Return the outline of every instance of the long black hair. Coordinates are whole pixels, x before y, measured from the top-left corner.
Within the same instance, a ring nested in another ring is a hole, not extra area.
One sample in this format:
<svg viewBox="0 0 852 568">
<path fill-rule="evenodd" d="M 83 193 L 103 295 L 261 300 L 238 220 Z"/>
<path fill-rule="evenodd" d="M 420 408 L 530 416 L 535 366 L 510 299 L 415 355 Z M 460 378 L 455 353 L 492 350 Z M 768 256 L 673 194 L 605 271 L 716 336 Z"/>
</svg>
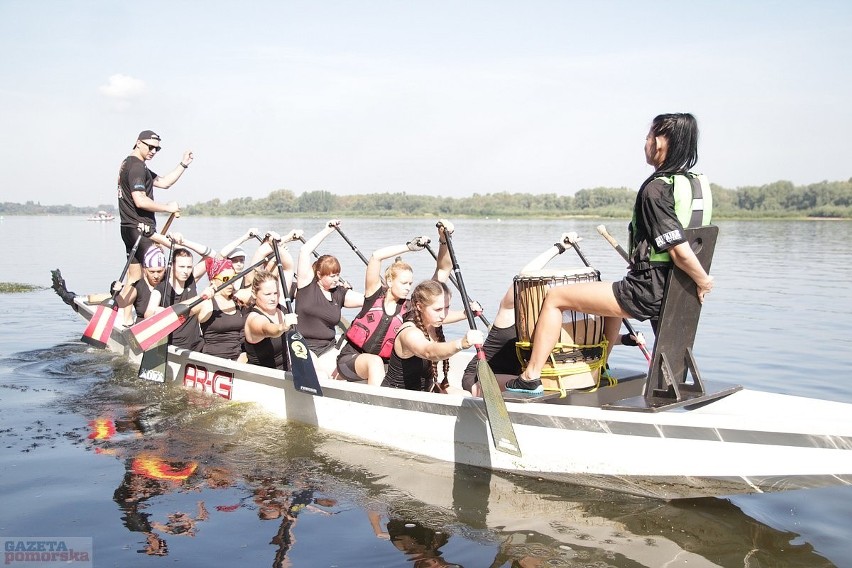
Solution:
<svg viewBox="0 0 852 568">
<path fill-rule="evenodd" d="M 654 118 L 650 130 L 652 135 L 665 137 L 668 142 L 668 149 L 666 157 L 662 165 L 658 168 L 657 172 L 678 173 L 688 172 L 698 161 L 697 147 L 699 131 L 695 117 L 689 113 L 673 113 L 671 114 L 661 114 Z"/>
</svg>

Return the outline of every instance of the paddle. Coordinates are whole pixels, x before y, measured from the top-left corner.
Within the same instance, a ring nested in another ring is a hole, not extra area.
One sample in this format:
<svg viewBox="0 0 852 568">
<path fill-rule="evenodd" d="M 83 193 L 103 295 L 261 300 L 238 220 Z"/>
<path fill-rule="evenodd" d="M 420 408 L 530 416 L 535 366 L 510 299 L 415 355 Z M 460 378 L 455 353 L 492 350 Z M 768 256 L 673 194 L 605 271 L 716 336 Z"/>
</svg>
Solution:
<svg viewBox="0 0 852 568">
<path fill-rule="evenodd" d="M 293 325 L 286 333 L 285 337 L 290 363 L 290 369 L 293 379 L 293 383 L 297 390 L 318 396 L 323 395 L 312 359 L 308 348 L 303 341 L 303 337 Z M 276 260 L 280 283 L 282 288 L 287 309 L 289 313 L 294 313 L 287 283 L 285 279 L 277 243 L 273 243 L 272 247 Z"/>
<path fill-rule="evenodd" d="M 620 245 L 615 238 L 610 235 L 606 229 L 605 225 L 601 224 L 596 227 L 597 231 L 601 234 L 620 255 L 623 259 L 629 263 L 629 258 L 627 253 Z"/>
<path fill-rule="evenodd" d="M 496 449 L 500 451 L 521 457 L 521 453 L 513 427 L 496 377 L 487 362 L 485 353 L 481 344 L 475 345 L 477 353 L 477 374 L 480 383 L 493 441 Z M 476 324 L 454 250 L 450 233 L 445 231 L 444 233 L 453 268 L 457 283 L 456 285 L 461 295 L 470 329 L 476 329 Z M 439 222 L 438 227 L 443 226 Z"/>
<path fill-rule="evenodd" d="M 579 256 L 581 260 L 587 267 L 592 267 L 585 256 L 579 248 L 576 233 L 573 234 L 569 234 L 568 242 Z M 623 318 L 622 321 L 625 327 L 632 336 L 636 337 L 637 333 L 628 320 Z M 650 365 L 651 360 L 651 356 L 643 344 L 637 344 Z"/>
<path fill-rule="evenodd" d="M 359 257 L 366 266 L 369 261 L 354 244 L 345 234 L 341 229 L 339 224 L 333 225 L 335 229 L 350 247 Z"/>
<path fill-rule="evenodd" d="M 484 315 L 482 311 L 478 311 L 474 314 L 479 317 L 484 324 L 486 326 L 490 328 L 491 324 L 487 318 Z M 438 259 L 437 255 L 432 248 L 428 242 L 427 242 L 425 246 L 426 249 L 437 262 L 437 258 Z M 449 279 L 454 286 L 455 286 L 457 290 L 460 290 L 458 282 L 455 277 L 451 274 L 449 277 Z"/>
<path fill-rule="evenodd" d="M 153 348 L 144 352 L 137 374 L 138 378 L 159 382 L 165 382 L 168 359 L 168 335 L 159 341 Z M 170 240 L 169 254 L 164 275 L 164 282 L 169 281 L 174 249 L 174 243 Z M 165 294 L 161 294 L 160 306 L 164 308 L 167 299 Z"/>
<path fill-rule="evenodd" d="M 171 214 L 162 228 L 160 232 L 163 236 L 167 233 L 170 226 L 174 220 L 176 218 L 180 217 L 180 212 L 178 211 Z"/>
<path fill-rule="evenodd" d="M 352 289 L 352 285 L 348 283 L 348 281 L 338 276 L 338 281 L 347 288 Z M 312 250 L 312 254 L 317 260 L 321 256 L 316 250 Z M 303 245 L 307 242 L 303 236 L 299 236 L 298 239 Z M 346 326 L 348 329 L 348 322 Z"/>
<path fill-rule="evenodd" d="M 184 323 L 189 316 L 191 309 L 206 299 L 202 296 L 194 300 L 190 304 L 179 303 L 137 323 L 128 330 L 144 352 L 150 349 Z M 258 266 L 268 261 L 268 255 L 235 275 L 233 279 L 241 278 Z M 214 294 L 231 285 L 230 278 L 228 282 L 224 282 L 214 290 Z"/>
<path fill-rule="evenodd" d="M 115 324 L 118 312 L 118 306 L 115 300 L 120 290 L 111 289 L 109 298 L 100 303 L 83 334 L 80 340 L 98 348 L 105 348 Z M 137 250 L 142 237 L 141 229 L 133 246 L 128 254 L 127 260 L 119 277 L 111 286 L 113 289 L 115 283 L 123 281 Z"/>
<path fill-rule="evenodd" d="M 118 307 L 115 300 L 120 291 L 111 289 L 110 296 L 99 305 L 85 330 L 81 340 L 97 348 L 105 348 L 115 324 L 118 312 Z M 115 282 L 122 282 L 125 277 L 142 238 L 144 225 L 140 224 L 138 228 L 140 232 L 131 250 L 128 254 L 128 258 L 119 278 Z M 176 212 L 171 214 L 163 229 L 164 234 L 174 219 L 180 214 Z"/>
</svg>

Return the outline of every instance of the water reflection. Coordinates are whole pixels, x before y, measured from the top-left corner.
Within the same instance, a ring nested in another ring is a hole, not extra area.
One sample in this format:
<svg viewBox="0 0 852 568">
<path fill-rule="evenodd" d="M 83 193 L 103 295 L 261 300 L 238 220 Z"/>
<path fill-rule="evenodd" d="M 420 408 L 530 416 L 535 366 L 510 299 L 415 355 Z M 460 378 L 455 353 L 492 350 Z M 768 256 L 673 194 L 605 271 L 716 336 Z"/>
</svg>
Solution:
<svg viewBox="0 0 852 568">
<path fill-rule="evenodd" d="M 286 478 L 274 478 L 266 476 L 249 476 L 245 480 L 251 488 L 252 502 L 256 505 L 258 518 L 263 521 L 281 520 L 278 529 L 269 543 L 277 547 L 272 564 L 273 568 L 286 567 L 291 565 L 287 557 L 288 553 L 295 542 L 295 525 L 300 514 L 307 510 L 324 515 L 330 515 L 335 513 L 328 510 L 338 504 L 335 499 L 314 496 L 318 488 L 302 481 L 294 483 Z"/>
<path fill-rule="evenodd" d="M 189 391 L 136 381 L 134 370 L 120 360 L 72 352 L 78 369 L 90 369 L 95 358 L 112 369 L 111 378 L 94 380 L 83 393 L 63 403 L 63 412 L 81 413 L 88 430 L 79 437 L 97 460 L 117 460 L 125 467 L 109 489 L 120 514 L 109 520 L 139 538 L 137 547 L 110 546 L 103 556 L 106 564 L 133 565 L 127 553 L 172 559 L 205 558 L 251 566 L 338 565 L 510 567 L 559 566 L 832 566 L 794 533 L 776 530 L 748 516 L 727 500 L 707 499 L 668 503 L 441 463 L 329 435 L 309 427 L 272 420 L 249 405 L 230 404 Z M 26 359 L 31 371 L 40 357 L 43 365 L 58 365 L 48 350 Z M 83 478 L 86 472 L 68 472 Z"/>
<path fill-rule="evenodd" d="M 377 538 L 388 540 L 398 549 L 415 568 L 440 567 L 457 567 L 461 565 L 450 563 L 444 559 L 440 550 L 449 540 L 449 535 L 441 529 L 433 529 L 399 516 L 392 512 L 383 515 L 377 511 L 368 511 L 368 518 Z"/>
</svg>

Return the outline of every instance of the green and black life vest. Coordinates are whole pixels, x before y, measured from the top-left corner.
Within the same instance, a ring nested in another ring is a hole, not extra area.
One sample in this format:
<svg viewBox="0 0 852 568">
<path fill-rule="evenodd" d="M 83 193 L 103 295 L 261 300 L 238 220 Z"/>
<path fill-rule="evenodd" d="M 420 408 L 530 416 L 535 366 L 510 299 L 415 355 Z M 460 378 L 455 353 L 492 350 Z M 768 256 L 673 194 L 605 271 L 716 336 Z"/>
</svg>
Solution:
<svg viewBox="0 0 852 568">
<path fill-rule="evenodd" d="M 709 225 L 711 221 L 713 203 L 711 190 L 709 181 L 705 175 L 688 172 L 689 173 L 657 176 L 654 180 L 660 179 L 673 186 L 673 191 L 676 215 L 683 228 L 690 228 Z M 650 248 L 648 261 L 652 264 L 668 264 L 672 262 L 668 252 L 660 252 L 655 249 L 653 243 L 649 243 Z M 632 234 L 636 234 L 636 218 L 635 211 L 631 223 Z"/>
</svg>

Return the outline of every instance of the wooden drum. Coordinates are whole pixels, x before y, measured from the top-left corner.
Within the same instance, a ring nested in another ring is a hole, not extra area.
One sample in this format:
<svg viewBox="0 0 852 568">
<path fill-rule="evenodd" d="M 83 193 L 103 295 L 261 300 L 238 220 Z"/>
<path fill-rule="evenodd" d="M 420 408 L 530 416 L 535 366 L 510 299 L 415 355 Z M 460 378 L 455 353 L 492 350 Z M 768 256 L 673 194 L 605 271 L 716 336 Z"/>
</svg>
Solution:
<svg viewBox="0 0 852 568">
<path fill-rule="evenodd" d="M 560 338 L 542 372 L 541 377 L 545 390 L 564 390 L 586 388 L 599 384 L 600 370 L 605 364 L 606 343 L 603 332 L 604 317 L 565 310 Z M 546 293 L 552 287 L 600 281 L 599 271 L 586 267 L 573 270 L 545 270 L 523 273 L 514 278 L 516 332 L 518 337 L 516 348 L 521 365 L 525 368 L 530 356 L 534 331 Z"/>
</svg>

